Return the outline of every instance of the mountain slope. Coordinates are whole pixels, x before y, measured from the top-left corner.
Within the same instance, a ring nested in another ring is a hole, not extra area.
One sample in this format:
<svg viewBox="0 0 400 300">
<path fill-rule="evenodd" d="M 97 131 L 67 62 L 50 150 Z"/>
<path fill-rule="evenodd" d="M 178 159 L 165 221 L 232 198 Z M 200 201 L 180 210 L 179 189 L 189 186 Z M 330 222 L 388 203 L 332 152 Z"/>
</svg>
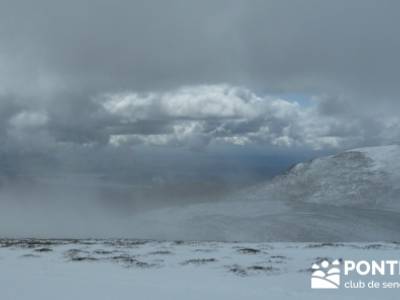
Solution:
<svg viewBox="0 0 400 300">
<path fill-rule="evenodd" d="M 334 155 L 316 159 L 309 162 L 299 164 L 294 167 L 286 174 L 277 178 L 269 185 L 265 187 L 267 192 L 282 200 L 287 200 L 296 202 L 301 201 L 308 203 L 326 204 L 338 206 L 351 206 L 382 209 L 399 210 L 400 180 L 400 145 L 364 148 L 351 150 Z"/>
<path fill-rule="evenodd" d="M 260 241 L 359 241 L 400 240 L 400 215 L 399 194 L 400 188 L 400 146 L 395 146 L 377 147 L 356 149 L 298 164 L 286 173 L 263 185 L 246 190 L 225 201 L 216 203 L 206 203 L 177 208 L 172 208 L 155 211 L 135 218 L 135 224 L 132 233 L 137 237 L 172 239 Z"/>
</svg>

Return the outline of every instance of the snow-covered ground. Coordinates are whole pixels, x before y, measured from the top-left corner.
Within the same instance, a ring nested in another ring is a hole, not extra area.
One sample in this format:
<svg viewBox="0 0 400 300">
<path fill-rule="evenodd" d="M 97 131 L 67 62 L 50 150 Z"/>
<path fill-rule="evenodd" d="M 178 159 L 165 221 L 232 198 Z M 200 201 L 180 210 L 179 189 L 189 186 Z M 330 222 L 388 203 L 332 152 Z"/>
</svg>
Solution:
<svg viewBox="0 0 400 300">
<path fill-rule="evenodd" d="M 400 146 L 357 149 L 299 164 L 286 173 L 269 182 L 233 195 L 227 201 L 203 203 L 157 210 L 115 221 L 112 228 L 123 228 L 133 237 L 154 240 L 12 240 L 0 239 L 0 300 L 93 299 L 230 299 L 397 299 L 399 289 L 360 289 L 314 290 L 310 288 L 311 265 L 325 259 L 365 259 L 369 260 L 388 259 L 399 260 L 400 246 Z M 44 235 L 53 233 L 48 225 L 45 231 L 35 230 L 36 222 L 30 222 L 25 228 Z M 400 275 L 394 278 L 400 284 Z M 41 223 L 49 224 L 44 218 Z"/>
<path fill-rule="evenodd" d="M 17 300 L 30 299 L 34 300 L 93 299 L 169 299 L 173 300 L 186 299 L 330 299 L 394 299 L 398 297 L 398 289 L 361 290 L 340 288 L 336 290 L 311 290 L 310 285 L 311 265 L 326 258 L 331 259 L 398 259 L 400 244 L 396 243 L 259 243 L 185 242 L 167 242 L 136 240 L 0 240 L 0 300 Z"/>
</svg>

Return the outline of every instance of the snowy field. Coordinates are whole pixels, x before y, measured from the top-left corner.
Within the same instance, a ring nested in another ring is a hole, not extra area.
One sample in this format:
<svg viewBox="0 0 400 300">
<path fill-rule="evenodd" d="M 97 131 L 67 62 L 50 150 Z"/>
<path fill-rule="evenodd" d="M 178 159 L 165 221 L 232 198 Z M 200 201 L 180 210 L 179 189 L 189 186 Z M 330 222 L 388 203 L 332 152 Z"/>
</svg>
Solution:
<svg viewBox="0 0 400 300">
<path fill-rule="evenodd" d="M 399 289 L 383 290 L 352 290 L 341 288 L 337 290 L 311 290 L 310 285 L 311 265 L 324 259 L 380 259 L 397 259 L 400 252 L 400 243 L 233 243 L 211 242 L 165 242 L 137 240 L 10 240 L 2 239 L 0 243 L 0 300 L 25 299 L 41 300 L 52 299 L 173 299 L 317 299 L 395 299 L 398 295 Z"/>
<path fill-rule="evenodd" d="M 70 240 L 44 239 L 40 240 L 26 239 L 0 239 L 0 300 L 47 300 L 80 299 L 84 300 L 137 299 L 203 299 L 397 299 L 400 289 L 400 271 L 388 281 L 398 283 L 398 287 L 387 289 L 348 289 L 343 283 L 335 290 L 311 290 L 312 267 L 314 263 L 322 265 L 323 261 L 363 260 L 400 260 L 400 208 L 398 198 L 400 191 L 400 146 L 390 146 L 354 150 L 296 165 L 291 170 L 267 183 L 244 190 L 225 201 L 202 203 L 159 209 L 115 220 L 100 215 L 93 219 L 89 213 L 80 223 L 63 210 L 46 210 L 46 217 L 37 213 L 41 207 L 28 206 L 35 201 L 16 202 L 15 206 L 0 207 L 0 235 L 31 236 L 40 232 L 42 236 L 66 236 L 73 231 L 85 236 L 118 236 L 144 238 L 119 240 L 112 239 Z M 23 219 L 28 226 L 20 226 L 12 212 L 29 212 Z M 382 277 L 369 278 L 363 280 L 382 280 Z"/>
</svg>

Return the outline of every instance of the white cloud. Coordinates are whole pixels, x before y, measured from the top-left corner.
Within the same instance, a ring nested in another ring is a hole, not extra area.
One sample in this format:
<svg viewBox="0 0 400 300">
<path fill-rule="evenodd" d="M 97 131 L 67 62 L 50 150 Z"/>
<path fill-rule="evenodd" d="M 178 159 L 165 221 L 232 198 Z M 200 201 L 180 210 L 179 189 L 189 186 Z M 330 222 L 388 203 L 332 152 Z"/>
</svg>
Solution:
<svg viewBox="0 0 400 300">
<path fill-rule="evenodd" d="M 308 146 L 318 149 L 326 147 L 340 147 L 342 138 L 330 135 L 331 127 L 335 121 L 321 115 L 315 107 L 303 107 L 297 103 L 275 97 L 265 96 L 259 96 L 247 89 L 226 85 L 204 85 L 183 88 L 163 93 L 152 93 L 144 94 L 134 93 L 112 94 L 102 96 L 99 100 L 105 111 L 115 117 L 123 124 L 131 124 L 134 129 L 136 122 L 162 120 L 167 124 L 162 132 L 157 132 L 152 134 L 128 133 L 115 134 L 110 137 L 110 143 L 114 145 L 132 144 L 141 143 L 154 145 L 203 146 L 209 143 L 228 143 L 238 145 L 244 145 L 252 143 L 266 143 L 279 146 Z"/>
<path fill-rule="evenodd" d="M 39 127 L 46 125 L 48 118 L 47 114 L 45 112 L 31 111 L 23 111 L 21 112 L 20 112 L 16 115 L 12 117 L 10 121 L 10 125 L 15 128 L 22 129 L 36 128 Z"/>
<path fill-rule="evenodd" d="M 46 112 L 42 111 L 23 110 L 10 118 L 8 122 L 7 131 L 7 137 L 11 139 L 7 141 L 9 142 L 12 140 L 14 144 L 23 149 L 37 150 L 50 145 L 53 144 L 53 139 L 49 134 L 46 126 L 48 125 L 49 118 Z"/>
<path fill-rule="evenodd" d="M 211 85 L 207 86 L 185 87 L 171 92 L 161 93 L 152 93 L 142 94 L 134 93 L 112 94 L 105 95 L 102 103 L 104 108 L 109 112 L 128 119 L 133 120 L 147 119 L 158 114 L 171 117 L 180 118 L 200 119 L 209 118 L 253 118 L 258 116 L 260 112 L 257 108 L 263 106 L 263 99 L 259 98 L 255 95 L 244 89 L 233 87 L 226 85 Z"/>
</svg>

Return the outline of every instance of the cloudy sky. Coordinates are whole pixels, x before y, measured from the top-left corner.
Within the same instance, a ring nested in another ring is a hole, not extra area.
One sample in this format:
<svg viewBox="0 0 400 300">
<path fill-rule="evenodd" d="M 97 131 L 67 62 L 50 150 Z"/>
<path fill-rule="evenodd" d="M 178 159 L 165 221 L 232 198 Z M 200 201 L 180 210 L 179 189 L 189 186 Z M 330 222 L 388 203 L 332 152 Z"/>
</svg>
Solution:
<svg viewBox="0 0 400 300">
<path fill-rule="evenodd" d="M 208 1 L 133 1 L 75 0 L 65 1 L 43 0 L 32 1 L 0 0 L 0 183 L 3 187 L 10 183 L 65 178 L 80 182 L 95 178 L 121 185 L 148 187 L 186 183 L 188 190 L 173 191 L 181 195 L 204 187 L 217 193 L 222 186 L 246 184 L 267 178 L 299 160 L 354 147 L 399 143 L 400 136 L 399 72 L 400 68 L 400 2 L 387 0 L 289 1 Z"/>
</svg>

